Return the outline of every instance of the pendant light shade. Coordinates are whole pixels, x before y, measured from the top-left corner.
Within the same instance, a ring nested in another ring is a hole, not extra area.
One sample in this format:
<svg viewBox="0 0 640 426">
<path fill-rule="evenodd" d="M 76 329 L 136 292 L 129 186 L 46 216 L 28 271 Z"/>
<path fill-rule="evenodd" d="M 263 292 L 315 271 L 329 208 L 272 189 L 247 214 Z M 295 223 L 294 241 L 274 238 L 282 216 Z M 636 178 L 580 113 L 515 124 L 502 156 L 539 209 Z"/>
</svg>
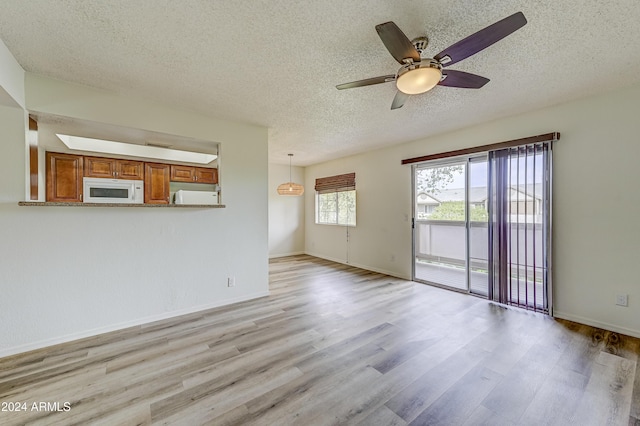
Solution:
<svg viewBox="0 0 640 426">
<path fill-rule="evenodd" d="M 289 183 L 284 183 L 278 186 L 277 191 L 279 195 L 289 195 L 298 196 L 304 194 L 304 187 L 299 184 L 291 182 L 287 182 Z"/>
<path fill-rule="evenodd" d="M 278 186 L 277 191 L 279 195 L 298 196 L 304 194 L 304 189 L 303 185 L 292 182 L 291 175 L 291 158 L 294 154 L 288 154 L 290 161 L 290 177 L 289 182 L 282 184 Z"/>
</svg>

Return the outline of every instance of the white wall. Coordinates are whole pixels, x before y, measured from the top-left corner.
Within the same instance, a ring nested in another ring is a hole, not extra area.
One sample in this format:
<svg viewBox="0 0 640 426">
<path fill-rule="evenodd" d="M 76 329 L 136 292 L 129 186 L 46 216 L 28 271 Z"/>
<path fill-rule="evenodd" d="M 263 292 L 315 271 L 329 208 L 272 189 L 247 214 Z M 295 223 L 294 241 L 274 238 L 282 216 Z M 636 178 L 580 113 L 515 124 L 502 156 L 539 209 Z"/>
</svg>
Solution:
<svg viewBox="0 0 640 426">
<path fill-rule="evenodd" d="M 356 218 L 357 226 L 349 228 L 335 225 L 316 225 L 314 215 L 307 214 L 305 222 L 305 251 L 309 254 L 396 276 L 407 279 L 411 279 L 410 189 L 411 191 L 410 168 L 399 167 L 402 154 L 391 149 L 373 151 L 305 168 L 306 187 L 313 188 L 316 178 L 356 172 Z M 314 192 L 310 191 L 305 194 L 306 212 L 313 212 L 315 204 Z"/>
<path fill-rule="evenodd" d="M 282 196 L 277 194 L 277 186 L 290 180 L 289 166 L 270 163 L 269 168 L 268 198 L 269 206 L 269 257 L 277 257 L 304 253 L 304 239 L 305 235 L 304 228 L 305 209 L 304 196 Z M 304 184 L 304 167 L 291 167 L 291 179 L 296 183 Z M 310 190 L 305 186 L 305 192 Z"/>
<path fill-rule="evenodd" d="M 0 108 L 0 236 L 0 324 L 0 356 L 143 322 L 268 294 L 267 128 L 223 121 L 151 102 L 27 74 L 26 99 L 29 110 L 213 141 L 221 143 L 221 182 L 226 209 L 79 208 L 75 207 L 20 207 L 16 204 L 25 198 L 24 112 L 20 109 Z M 236 287 L 227 287 L 227 276 L 236 276 Z"/>
<path fill-rule="evenodd" d="M 557 131 L 562 132 L 561 140 L 554 146 L 553 225 L 553 291 L 556 316 L 640 337 L 640 279 L 636 269 L 640 255 L 640 199 L 640 168 L 637 164 L 640 157 L 640 121 L 636 118 L 640 102 L 640 84 L 626 89 L 480 125 L 409 143 L 308 167 L 305 171 L 307 187 L 318 177 L 355 171 L 358 197 L 357 226 L 351 233 L 349 246 L 349 263 L 407 278 L 411 276 L 411 168 L 400 164 L 402 159 Z M 312 216 L 306 215 L 306 251 L 311 254 L 345 262 L 346 245 L 343 228 L 315 225 Z M 617 293 L 629 294 L 629 307 L 614 306 Z M 306 196 L 306 211 L 313 211 L 313 195 Z"/>
<path fill-rule="evenodd" d="M 25 85 L 24 81 L 25 77 L 25 72 L 15 59 L 2 40 L 0 40 L 0 105 L 16 107 L 24 107 L 25 103 Z"/>
</svg>

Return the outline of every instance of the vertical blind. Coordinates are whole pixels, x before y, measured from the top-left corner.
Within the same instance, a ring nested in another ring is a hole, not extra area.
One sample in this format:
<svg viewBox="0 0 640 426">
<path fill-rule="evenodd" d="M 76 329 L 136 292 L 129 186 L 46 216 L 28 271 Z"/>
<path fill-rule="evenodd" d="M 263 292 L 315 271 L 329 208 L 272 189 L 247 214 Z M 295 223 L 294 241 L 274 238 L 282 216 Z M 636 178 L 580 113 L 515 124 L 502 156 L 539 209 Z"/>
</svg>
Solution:
<svg viewBox="0 0 640 426">
<path fill-rule="evenodd" d="M 489 211 L 490 215 L 489 228 L 489 249 L 490 280 L 489 297 L 495 301 L 541 312 L 549 312 L 551 292 L 550 258 L 551 236 L 550 228 L 551 198 L 551 141 L 502 149 L 489 152 Z"/>
</svg>

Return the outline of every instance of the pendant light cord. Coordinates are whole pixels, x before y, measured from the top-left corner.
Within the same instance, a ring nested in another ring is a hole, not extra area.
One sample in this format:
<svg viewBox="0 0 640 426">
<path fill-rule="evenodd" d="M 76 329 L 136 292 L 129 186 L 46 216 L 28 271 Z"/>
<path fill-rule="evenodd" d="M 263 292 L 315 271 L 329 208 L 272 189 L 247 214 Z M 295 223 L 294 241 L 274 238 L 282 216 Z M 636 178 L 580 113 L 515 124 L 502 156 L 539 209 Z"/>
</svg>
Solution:
<svg viewBox="0 0 640 426">
<path fill-rule="evenodd" d="M 293 182 L 292 181 L 291 175 L 292 177 L 291 170 L 291 162 L 293 154 L 287 154 L 289 155 L 290 163 L 290 177 L 289 182 Z"/>
</svg>

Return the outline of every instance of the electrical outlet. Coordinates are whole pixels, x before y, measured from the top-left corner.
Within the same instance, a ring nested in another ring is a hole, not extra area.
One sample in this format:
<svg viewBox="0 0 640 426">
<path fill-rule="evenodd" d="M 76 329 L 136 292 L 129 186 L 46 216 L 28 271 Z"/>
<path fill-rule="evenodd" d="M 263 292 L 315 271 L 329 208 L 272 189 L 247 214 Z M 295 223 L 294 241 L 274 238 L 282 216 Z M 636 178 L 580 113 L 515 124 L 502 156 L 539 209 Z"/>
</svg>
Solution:
<svg viewBox="0 0 640 426">
<path fill-rule="evenodd" d="M 626 307 L 628 306 L 628 295 L 626 294 L 618 294 L 616 298 L 616 305 Z"/>
<path fill-rule="evenodd" d="M 235 277 L 228 277 L 228 287 L 234 287 L 236 282 L 235 281 Z"/>
</svg>

